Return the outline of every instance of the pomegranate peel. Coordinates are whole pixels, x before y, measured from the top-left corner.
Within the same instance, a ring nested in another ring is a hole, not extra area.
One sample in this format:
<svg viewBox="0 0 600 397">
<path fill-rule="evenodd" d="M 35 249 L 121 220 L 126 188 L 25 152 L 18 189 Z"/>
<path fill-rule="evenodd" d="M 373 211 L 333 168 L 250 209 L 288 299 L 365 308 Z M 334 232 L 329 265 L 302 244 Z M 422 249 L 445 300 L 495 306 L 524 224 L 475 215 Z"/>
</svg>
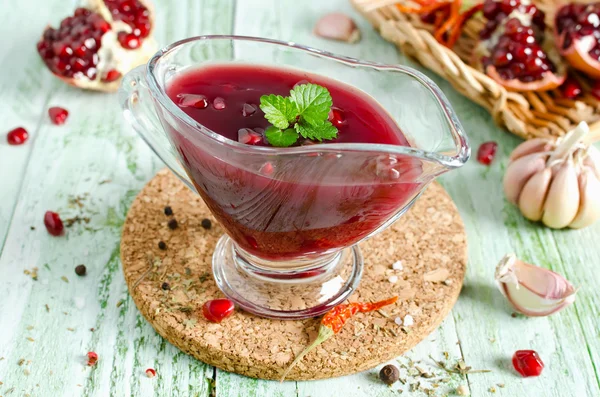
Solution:
<svg viewBox="0 0 600 397">
<path fill-rule="evenodd" d="M 554 20 L 555 30 L 555 41 L 561 54 L 571 66 L 593 78 L 600 78 L 600 44 L 597 39 L 600 35 L 600 3 L 582 4 L 571 3 L 563 6 L 556 13 Z"/>
</svg>

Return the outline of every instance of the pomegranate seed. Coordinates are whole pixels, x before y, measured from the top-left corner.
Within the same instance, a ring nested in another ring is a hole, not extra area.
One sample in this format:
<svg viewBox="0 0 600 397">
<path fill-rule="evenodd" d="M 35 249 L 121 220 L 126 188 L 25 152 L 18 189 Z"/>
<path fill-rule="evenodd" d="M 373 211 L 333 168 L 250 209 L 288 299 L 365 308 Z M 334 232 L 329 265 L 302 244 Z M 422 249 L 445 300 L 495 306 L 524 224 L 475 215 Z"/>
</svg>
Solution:
<svg viewBox="0 0 600 397">
<path fill-rule="evenodd" d="M 243 128 L 239 130 L 238 131 L 238 141 L 241 143 L 245 144 L 254 145 L 258 144 L 262 142 L 262 135 L 249 128 Z"/>
<path fill-rule="evenodd" d="M 253 104 L 244 103 L 243 107 L 242 108 L 242 114 L 245 118 L 246 117 L 253 115 L 257 110 L 257 106 Z"/>
<path fill-rule="evenodd" d="M 345 119 L 344 112 L 340 109 L 336 107 L 332 107 L 330 111 L 328 116 L 328 120 L 336 127 L 339 128 L 345 123 Z"/>
<path fill-rule="evenodd" d="M 140 47 L 141 43 L 141 41 L 139 37 L 132 33 L 120 32 L 118 34 L 118 39 L 121 45 L 122 46 L 127 49 L 136 49 Z"/>
<path fill-rule="evenodd" d="M 227 299 L 216 299 L 208 301 L 203 305 L 202 310 L 204 316 L 207 320 L 212 322 L 219 323 L 224 319 L 228 317 L 233 313 L 234 309 L 234 303 Z"/>
<path fill-rule="evenodd" d="M 153 368 L 149 368 L 145 370 L 146 375 L 148 378 L 152 378 L 156 376 L 156 372 Z"/>
<path fill-rule="evenodd" d="M 216 97 L 213 101 L 213 107 L 217 110 L 221 110 L 225 109 L 226 106 L 225 101 L 224 99 L 220 97 Z"/>
<path fill-rule="evenodd" d="M 49 116 L 53 124 L 57 125 L 61 125 L 65 123 L 68 117 L 69 113 L 66 109 L 59 107 L 51 107 L 48 111 Z"/>
<path fill-rule="evenodd" d="M 582 92 L 581 86 L 578 81 L 571 77 L 570 77 L 561 85 L 561 90 L 563 97 L 570 99 L 574 99 L 578 97 Z"/>
<path fill-rule="evenodd" d="M 113 69 L 109 71 L 108 71 L 104 79 L 105 82 L 112 82 L 117 80 L 121 77 L 121 73 L 118 71 Z"/>
<path fill-rule="evenodd" d="M 58 213 L 50 211 L 47 211 L 44 216 L 44 223 L 48 233 L 54 236 L 61 236 L 64 232 L 64 226 L 62 221 Z"/>
<path fill-rule="evenodd" d="M 491 164 L 495 156 L 497 149 L 497 143 L 492 141 L 488 142 L 481 144 L 478 150 L 477 156 L 477 160 L 482 164 L 487 165 Z"/>
<path fill-rule="evenodd" d="M 88 352 L 87 355 L 88 360 L 87 361 L 87 365 L 89 366 L 93 366 L 97 363 L 98 359 L 98 357 L 97 353 L 93 352 Z"/>
<path fill-rule="evenodd" d="M 264 175 L 270 175 L 273 173 L 274 169 L 273 165 L 269 162 L 267 162 L 260 168 L 259 172 Z"/>
<path fill-rule="evenodd" d="M 27 131 L 27 130 L 22 127 L 18 127 L 8 132 L 7 137 L 7 141 L 9 145 L 20 145 L 24 143 L 28 139 L 29 135 Z"/>
<path fill-rule="evenodd" d="M 180 94 L 176 97 L 178 97 L 178 103 L 180 107 L 194 107 L 199 109 L 203 109 L 209 106 L 205 96 L 201 95 L 191 94 Z"/>
<path fill-rule="evenodd" d="M 524 377 L 532 377 L 539 376 L 544 368 L 544 364 L 538 354 L 538 353 L 533 350 L 519 350 L 514 353 L 512 358 L 512 362 L 515 369 L 520 374 Z"/>
</svg>

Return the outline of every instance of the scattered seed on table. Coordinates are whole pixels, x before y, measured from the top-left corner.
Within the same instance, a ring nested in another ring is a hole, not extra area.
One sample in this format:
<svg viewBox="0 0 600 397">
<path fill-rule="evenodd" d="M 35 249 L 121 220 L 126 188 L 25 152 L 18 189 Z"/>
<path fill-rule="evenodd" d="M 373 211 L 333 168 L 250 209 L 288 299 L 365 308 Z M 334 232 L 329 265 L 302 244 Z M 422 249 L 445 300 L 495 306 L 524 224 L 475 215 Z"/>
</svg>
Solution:
<svg viewBox="0 0 600 397">
<path fill-rule="evenodd" d="M 164 250 L 168 249 L 167 248 L 167 246 L 165 242 L 163 241 L 159 241 L 158 245 L 159 249 Z"/>
<path fill-rule="evenodd" d="M 176 219 L 170 219 L 168 223 L 168 227 L 172 230 L 178 228 L 178 223 Z"/>
<path fill-rule="evenodd" d="M 166 206 L 165 208 L 164 206 L 164 214 L 168 216 L 169 216 L 173 215 L 173 211 L 171 207 L 170 206 Z"/>
<path fill-rule="evenodd" d="M 163 284 L 161 286 L 162 289 L 165 290 L 170 290 L 170 286 L 168 282 L 163 282 Z"/>
<path fill-rule="evenodd" d="M 211 229 L 212 225 L 211 219 L 205 218 L 201 220 L 201 226 L 205 229 Z"/>
<path fill-rule="evenodd" d="M 156 376 L 156 371 L 152 368 L 147 368 L 145 372 L 147 377 L 150 378 L 152 378 Z"/>
<path fill-rule="evenodd" d="M 81 264 L 75 267 L 75 273 L 79 276 L 85 276 L 87 271 L 86 266 L 83 264 Z"/>
<path fill-rule="evenodd" d="M 67 283 L 69 283 L 69 281 L 67 277 L 65 276 L 61 276 L 61 280 L 62 280 Z"/>
</svg>

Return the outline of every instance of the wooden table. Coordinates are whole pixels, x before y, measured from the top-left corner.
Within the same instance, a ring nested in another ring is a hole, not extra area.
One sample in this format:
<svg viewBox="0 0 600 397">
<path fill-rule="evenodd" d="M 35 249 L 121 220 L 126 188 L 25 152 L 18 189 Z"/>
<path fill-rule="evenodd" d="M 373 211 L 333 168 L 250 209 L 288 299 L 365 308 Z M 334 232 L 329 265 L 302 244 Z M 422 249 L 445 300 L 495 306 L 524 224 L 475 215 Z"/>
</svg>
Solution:
<svg viewBox="0 0 600 397">
<path fill-rule="evenodd" d="M 119 254 L 120 229 L 129 205 L 139 190 L 163 165 L 125 123 L 115 95 L 84 92 L 65 86 L 46 71 L 35 50 L 36 41 L 48 21 L 55 24 L 71 10 L 71 3 L 63 0 L 0 1 L 0 34 L 3 49 L 0 65 L 0 293 L 0 396 L 210 396 L 264 396 L 393 396 L 411 387 L 398 383 L 390 389 L 376 379 L 377 369 L 343 378 L 311 382 L 271 382 L 247 378 L 219 370 L 192 359 L 161 339 L 140 315 L 127 293 L 120 267 Z M 422 389 L 439 379 L 449 379 L 430 394 L 441 396 L 462 384 L 469 386 L 472 396 L 600 397 L 600 224 L 580 231 L 552 231 L 526 221 L 503 197 L 501 181 L 508 154 L 520 141 L 495 126 L 486 111 L 459 95 L 441 79 L 431 76 L 446 92 L 470 136 L 473 148 L 490 139 L 500 143 L 498 158 L 489 169 L 474 161 L 440 179 L 461 210 L 468 232 L 470 262 L 465 286 L 456 308 L 437 331 L 398 361 L 410 368 L 411 360 L 422 360 L 417 366 L 440 376 L 432 380 L 417 376 L 405 376 L 409 382 L 421 381 Z M 157 37 L 161 45 L 199 34 L 232 34 L 261 36 L 293 41 L 362 59 L 415 66 L 376 34 L 343 0 L 157 0 Z M 515 252 L 522 258 L 564 274 L 581 289 L 575 306 L 549 318 L 511 317 L 512 310 L 494 286 L 493 276 L 495 264 L 506 252 Z M 320 15 L 338 10 L 356 16 L 363 31 L 363 40 L 355 45 L 326 41 L 312 35 L 313 24 Z M 537 349 L 547 365 L 542 377 L 523 380 L 511 369 L 510 358 L 515 349 Z M 45 210 L 57 210 L 66 218 L 79 216 L 88 219 L 72 226 L 64 238 L 53 238 L 46 233 L 42 221 Z M 461 358 L 475 369 L 491 369 L 491 373 L 446 376 L 429 357 L 442 358 L 446 351 L 451 362 Z M 33 135 L 24 146 L 8 147 L 4 132 L 23 124 Z M 46 111 L 52 105 L 65 106 L 72 114 L 66 126 L 51 126 Z M 85 365 L 85 352 L 96 351 L 101 358 L 93 370 Z M 72 269 L 82 262 L 89 268 L 86 278 L 78 278 Z M 155 368 L 159 376 L 147 379 L 145 368 Z M 24 273 L 37 268 L 37 280 Z M 422 390 L 404 395 L 422 396 Z"/>
</svg>

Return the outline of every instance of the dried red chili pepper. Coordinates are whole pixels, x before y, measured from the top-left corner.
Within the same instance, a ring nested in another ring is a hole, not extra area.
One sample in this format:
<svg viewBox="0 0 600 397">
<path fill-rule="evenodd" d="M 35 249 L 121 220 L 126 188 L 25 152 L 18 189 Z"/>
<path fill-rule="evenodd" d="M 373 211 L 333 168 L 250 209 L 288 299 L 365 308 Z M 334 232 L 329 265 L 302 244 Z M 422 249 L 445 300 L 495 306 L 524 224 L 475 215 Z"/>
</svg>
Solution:
<svg viewBox="0 0 600 397">
<path fill-rule="evenodd" d="M 398 298 L 397 296 L 382 301 L 371 303 L 356 303 L 342 304 L 337 306 L 325 314 L 321 321 L 319 332 L 316 339 L 297 356 L 284 372 L 280 380 L 283 381 L 289 372 L 305 355 L 316 347 L 324 342 L 331 337 L 339 332 L 347 320 L 359 312 L 364 313 L 378 310 L 385 306 L 395 303 Z"/>
</svg>

